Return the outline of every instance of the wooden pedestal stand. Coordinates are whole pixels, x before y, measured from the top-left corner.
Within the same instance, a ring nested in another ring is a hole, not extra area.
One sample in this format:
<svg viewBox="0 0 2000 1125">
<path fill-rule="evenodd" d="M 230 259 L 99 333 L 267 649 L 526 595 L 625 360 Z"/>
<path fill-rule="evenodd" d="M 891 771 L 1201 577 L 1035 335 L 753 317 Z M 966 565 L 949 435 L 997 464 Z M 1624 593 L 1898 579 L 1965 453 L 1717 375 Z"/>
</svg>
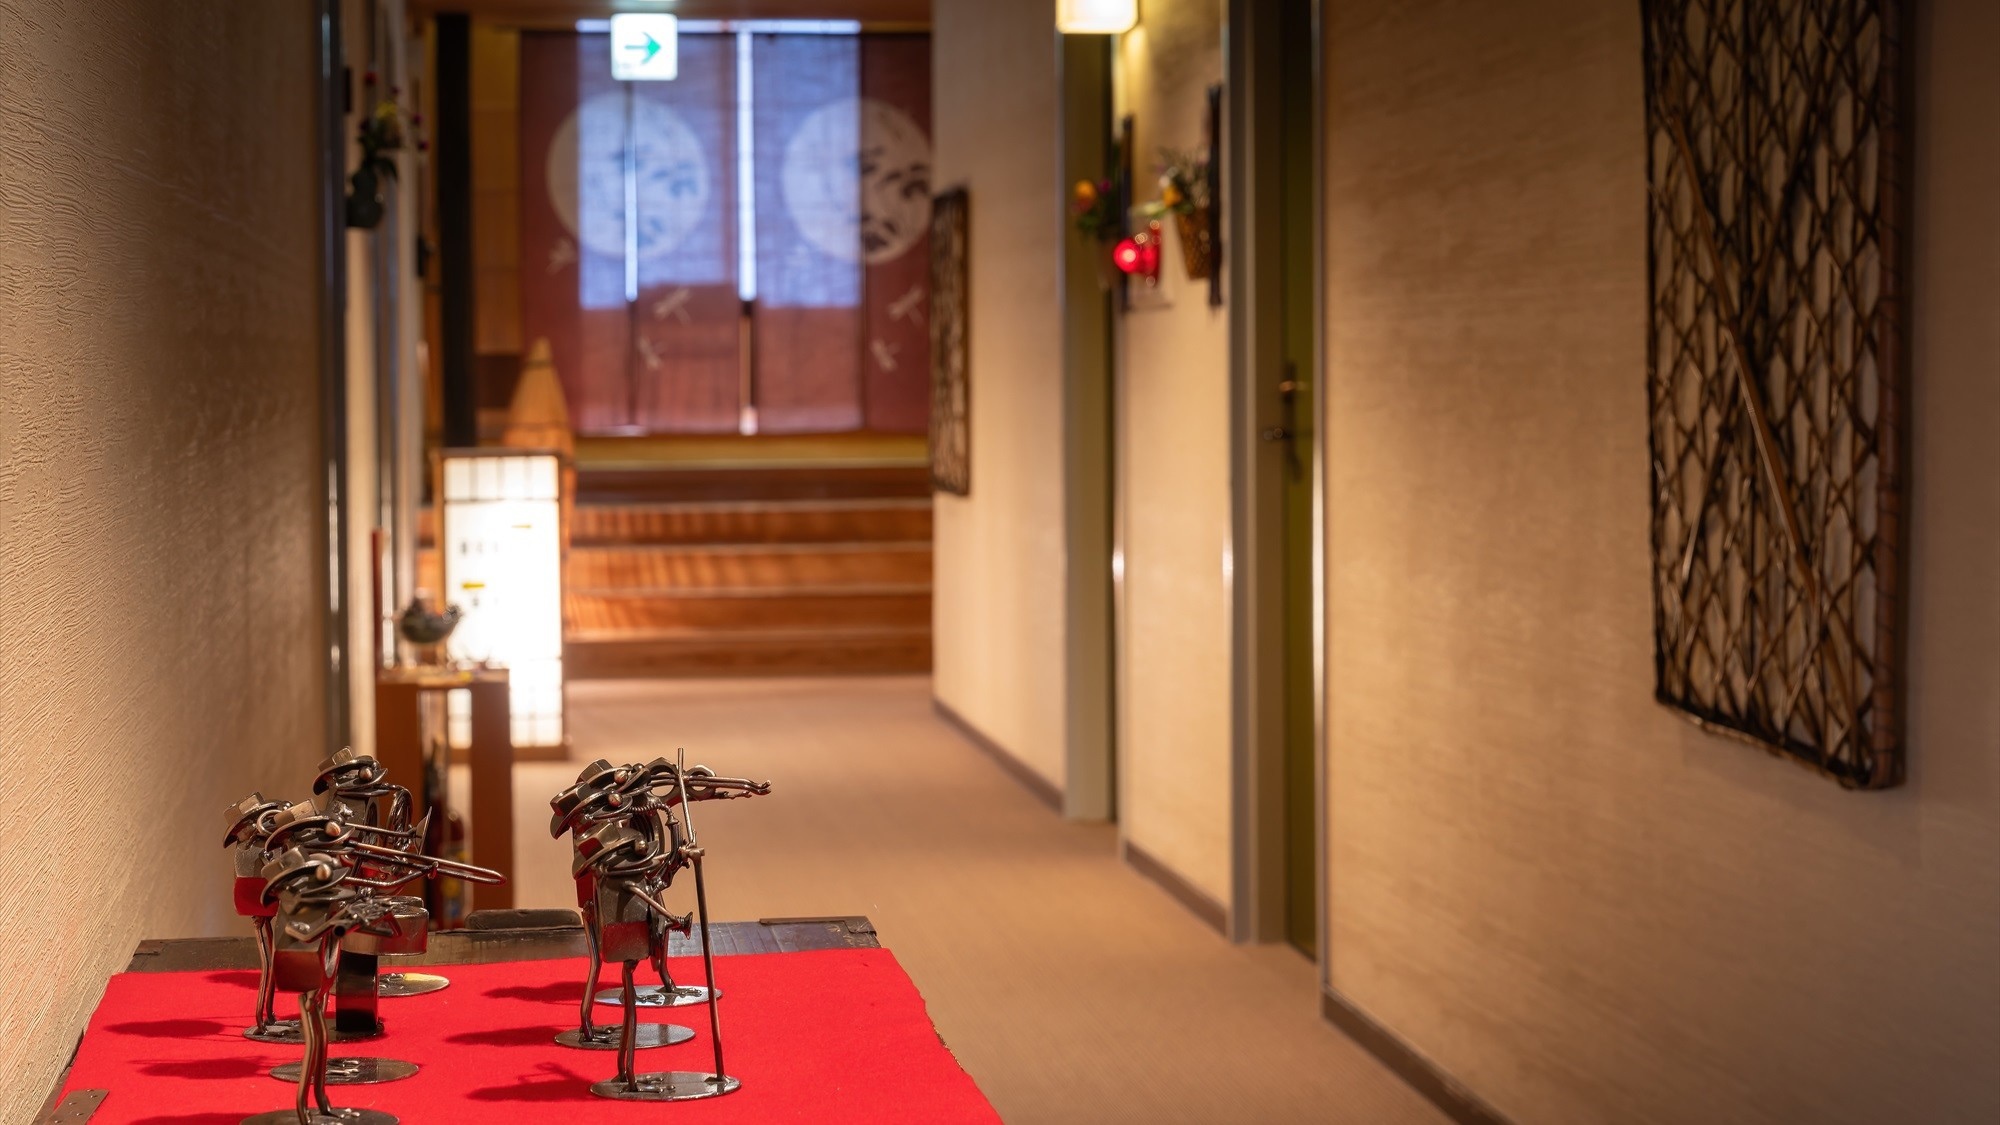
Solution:
<svg viewBox="0 0 2000 1125">
<path fill-rule="evenodd" d="M 452 670 L 420 667 L 384 669 L 377 674 L 375 753 L 391 779 L 410 788 L 419 812 L 442 803 L 442 795 L 428 792 L 422 717 L 425 697 L 465 689 L 471 696 L 471 745 L 464 751 L 471 773 L 471 863 L 508 875 L 511 882 L 494 886 L 473 884 L 473 910 L 508 909 L 515 903 L 511 880 L 514 850 L 512 771 L 514 752 L 510 733 L 509 676 L 504 669 Z"/>
</svg>

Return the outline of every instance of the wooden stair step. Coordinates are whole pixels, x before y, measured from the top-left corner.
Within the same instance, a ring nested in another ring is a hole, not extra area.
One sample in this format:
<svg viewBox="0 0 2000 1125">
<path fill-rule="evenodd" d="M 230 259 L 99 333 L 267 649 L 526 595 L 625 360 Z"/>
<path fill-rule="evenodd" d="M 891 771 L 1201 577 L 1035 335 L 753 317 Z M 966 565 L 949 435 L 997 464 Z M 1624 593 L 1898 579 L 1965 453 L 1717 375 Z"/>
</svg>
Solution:
<svg viewBox="0 0 2000 1125">
<path fill-rule="evenodd" d="M 577 501 L 585 504 L 695 501 L 857 498 L 928 498 L 932 492 L 928 467 L 921 464 L 862 464 L 795 466 L 757 466 L 614 468 L 583 468 L 578 471 Z"/>
<path fill-rule="evenodd" d="M 585 504 L 575 508 L 570 528 L 574 546 L 716 543 L 784 543 L 929 541 L 932 533 L 931 502 L 927 499 L 883 499 L 766 501 L 721 501 L 672 504 Z"/>
<path fill-rule="evenodd" d="M 618 634 L 670 629 L 787 630 L 876 626 L 887 627 L 926 627 L 931 619 L 931 591 L 928 585 L 909 584 L 900 586 L 711 588 L 698 590 L 608 589 L 571 590 L 566 599 L 571 636 Z"/>
<path fill-rule="evenodd" d="M 877 674 L 926 672 L 931 665 L 931 637 L 928 627 L 710 633 L 666 630 L 610 637 L 574 633 L 565 641 L 565 671 L 572 680 L 649 677 L 793 674 Z"/>
<path fill-rule="evenodd" d="M 573 547 L 565 571 L 566 586 L 571 590 L 728 588 L 803 586 L 814 587 L 895 584 L 929 584 L 931 573 L 931 543 L 925 541 L 885 543 L 692 545 L 664 546 Z"/>
</svg>

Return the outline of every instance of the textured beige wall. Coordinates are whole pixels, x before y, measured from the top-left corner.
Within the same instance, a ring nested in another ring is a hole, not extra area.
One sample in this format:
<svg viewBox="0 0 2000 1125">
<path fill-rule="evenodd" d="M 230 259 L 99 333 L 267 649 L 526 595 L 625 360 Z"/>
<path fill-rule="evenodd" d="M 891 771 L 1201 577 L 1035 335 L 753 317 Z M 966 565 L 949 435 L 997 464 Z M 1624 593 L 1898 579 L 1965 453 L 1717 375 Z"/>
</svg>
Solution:
<svg viewBox="0 0 2000 1125">
<path fill-rule="evenodd" d="M 1141 298 L 1119 323 L 1118 480 L 1122 510 L 1123 606 L 1119 637 L 1120 711 L 1119 813 L 1125 837 L 1220 903 L 1229 902 L 1230 619 L 1226 568 L 1230 541 L 1227 311 L 1207 307 L 1205 283 L 1186 279 L 1177 234 L 1168 226 L 1161 284 L 1164 308 Z M 1119 112 L 1133 115 L 1139 198 L 1154 198 L 1159 148 L 1192 149 L 1205 143 L 1206 87 L 1222 79 L 1220 0 L 1156 0 L 1143 6 L 1143 23 L 1119 41 L 1116 78 Z"/>
<path fill-rule="evenodd" d="M 1919 3 L 1913 485 L 1910 784 L 1890 793 L 1852 794 L 1789 764 L 1701 732 L 1652 703 L 1644 373 L 1645 215 L 1638 4 L 1584 0 L 1330 0 L 1327 6 L 1330 661 L 1330 916 L 1332 985 L 1498 1109 L 1523 1122 L 1993 1122 L 2000 1113 L 2000 534 L 2000 161 L 1995 160 L 2000 6 L 1978 0 Z"/>
<path fill-rule="evenodd" d="M 0 404 L 0 1047 L 0 1121 L 26 1121 L 43 1098 L 110 972 L 122 967 L 139 937 L 234 932 L 218 823 L 221 807 L 253 786 L 293 792 L 322 749 L 315 552 L 318 429 L 311 115 L 312 35 L 305 4 L 119 0 L 0 0 Z M 72 832 L 32 832 L 22 826 L 102 805 L 116 811 Z"/>
<path fill-rule="evenodd" d="M 933 15 L 933 186 L 937 190 L 964 185 L 970 194 L 971 495 L 935 497 L 934 687 L 937 697 L 1002 747 L 1058 786 L 1064 782 L 1064 597 L 1062 315 L 1056 289 L 1062 266 L 1057 133 L 1059 114 L 1053 0 L 936 0 Z"/>
</svg>

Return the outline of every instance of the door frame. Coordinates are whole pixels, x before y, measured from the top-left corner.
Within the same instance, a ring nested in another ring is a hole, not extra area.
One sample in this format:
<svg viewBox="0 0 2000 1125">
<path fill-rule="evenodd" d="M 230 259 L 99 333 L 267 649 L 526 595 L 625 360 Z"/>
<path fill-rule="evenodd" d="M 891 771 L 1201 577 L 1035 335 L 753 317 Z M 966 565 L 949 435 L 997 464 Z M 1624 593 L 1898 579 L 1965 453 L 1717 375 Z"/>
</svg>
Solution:
<svg viewBox="0 0 2000 1125">
<path fill-rule="evenodd" d="M 348 541 L 352 499 L 348 494 L 347 252 L 343 203 L 347 171 L 346 81 L 344 75 L 342 0 L 316 0 L 310 13 L 314 48 L 314 148 L 318 210 L 315 248 L 318 270 L 318 386 L 320 397 L 320 500 L 324 505 L 324 522 L 318 538 L 324 564 L 320 576 L 324 712 L 321 730 L 326 754 L 351 744 L 353 676 L 350 625 Z M 372 691 L 373 659 L 366 666 Z"/>
<path fill-rule="evenodd" d="M 1112 90 L 1113 49 L 1110 37 L 1056 35 L 1061 120 L 1056 213 L 1061 250 L 1060 301 L 1063 312 L 1063 415 L 1065 575 L 1065 777 L 1062 812 L 1069 820 L 1115 820 L 1117 807 L 1117 623 L 1119 618 L 1116 405 L 1112 295 L 1101 285 L 1094 244 L 1072 233 L 1068 205 L 1072 182 L 1102 176 L 1114 157 Z"/>
<path fill-rule="evenodd" d="M 1269 0 L 1228 0 L 1224 41 L 1227 147 L 1223 207 L 1228 220 L 1224 248 L 1230 341 L 1231 589 L 1231 890 L 1228 936 L 1239 943 L 1285 941 L 1284 708 L 1283 447 L 1261 437 L 1281 420 L 1276 384 L 1283 378 L 1283 265 L 1281 253 L 1282 16 Z M 1326 443 L 1325 332 L 1322 314 L 1313 347 L 1312 547 L 1313 681 L 1317 945 L 1322 981 L 1329 964 L 1326 655 Z M 1324 155 L 1323 0 L 1310 0 L 1313 194 L 1311 234 L 1314 308 L 1324 309 Z"/>
</svg>

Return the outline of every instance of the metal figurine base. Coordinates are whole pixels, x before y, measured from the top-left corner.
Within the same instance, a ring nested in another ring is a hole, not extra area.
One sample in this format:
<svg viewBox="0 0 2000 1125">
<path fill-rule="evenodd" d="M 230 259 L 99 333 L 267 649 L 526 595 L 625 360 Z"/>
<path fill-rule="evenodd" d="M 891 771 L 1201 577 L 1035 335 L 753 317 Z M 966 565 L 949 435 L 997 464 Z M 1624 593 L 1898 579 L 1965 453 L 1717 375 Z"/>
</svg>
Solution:
<svg viewBox="0 0 2000 1125">
<path fill-rule="evenodd" d="M 307 1120 L 313 1125 L 399 1125 L 399 1119 L 391 1114 L 377 1110 L 340 1107 L 331 1113 L 309 1112 Z M 298 1125 L 301 1119 L 295 1110 L 290 1108 L 260 1113 L 243 1119 L 240 1125 Z"/>
<path fill-rule="evenodd" d="M 391 972 L 382 974 L 378 980 L 378 996 L 385 998 L 401 998 L 417 996 L 439 991 L 449 987 L 450 979 L 439 975 L 415 972 Z"/>
<path fill-rule="evenodd" d="M 642 1008 L 695 1006 L 709 1002 L 712 995 L 718 997 L 722 994 L 717 990 L 713 993 L 705 986 L 685 985 L 676 986 L 671 992 L 663 986 L 649 985 L 636 988 L 636 1005 Z M 605 989 L 596 994 L 595 1003 L 608 1006 L 623 1007 L 622 989 Z"/>
<path fill-rule="evenodd" d="M 410 1078 L 419 1072 L 419 1065 L 401 1060 L 366 1057 L 335 1057 L 327 1060 L 327 1085 L 358 1085 L 379 1084 Z M 302 1068 L 302 1063 L 289 1063 L 277 1067 L 269 1072 L 271 1078 L 296 1085 Z"/>
<path fill-rule="evenodd" d="M 686 1042 L 696 1037 L 691 1028 L 672 1024 L 642 1023 L 637 1026 L 635 1036 L 635 1049 L 644 1049 L 668 1046 Z M 560 1045 L 577 1049 L 614 1051 L 620 1048 L 621 1027 L 615 1026 L 601 1026 L 594 1029 L 594 1034 L 586 1039 L 579 1029 L 571 1029 L 556 1036 L 555 1041 Z"/>
<path fill-rule="evenodd" d="M 300 1046 L 304 1041 L 299 1022 L 295 1020 L 280 1020 L 267 1025 L 263 1031 L 253 1028 L 245 1029 L 242 1033 L 244 1038 L 263 1043 Z M 385 1032 L 379 1025 L 375 1030 L 362 1032 L 346 1032 L 329 1029 L 329 1038 L 334 1042 L 356 1042 L 380 1038 Z"/>
<path fill-rule="evenodd" d="M 589 1088 L 592 1094 L 609 1099 L 644 1101 L 684 1101 L 716 1097 L 736 1091 L 742 1085 L 736 1077 L 718 1076 L 703 1072 L 674 1071 L 636 1074 L 630 1084 L 616 1078 L 596 1082 Z"/>
<path fill-rule="evenodd" d="M 255 1027 L 247 1028 L 242 1031 L 243 1038 L 258 1042 L 295 1045 L 303 1042 L 301 1026 L 297 1019 L 271 1021 L 261 1028 Z"/>
</svg>

